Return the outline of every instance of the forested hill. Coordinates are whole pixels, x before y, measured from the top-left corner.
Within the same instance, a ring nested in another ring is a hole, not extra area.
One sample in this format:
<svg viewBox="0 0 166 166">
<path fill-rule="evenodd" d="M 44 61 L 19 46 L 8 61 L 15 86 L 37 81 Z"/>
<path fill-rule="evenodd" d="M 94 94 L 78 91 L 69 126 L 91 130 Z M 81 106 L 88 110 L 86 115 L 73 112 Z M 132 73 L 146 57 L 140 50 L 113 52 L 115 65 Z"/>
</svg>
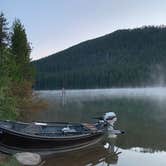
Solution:
<svg viewBox="0 0 166 166">
<path fill-rule="evenodd" d="M 63 87 L 67 89 L 76 88 L 99 88 L 122 87 L 150 86 L 161 85 L 166 85 L 166 27 L 154 27 L 150 26 L 140 28 L 123 30 L 119 30 L 107 35 L 91 40 L 89 40 L 47 57 L 33 62 L 36 67 L 37 71 L 37 79 L 35 87 L 37 89 L 60 89 Z"/>
</svg>

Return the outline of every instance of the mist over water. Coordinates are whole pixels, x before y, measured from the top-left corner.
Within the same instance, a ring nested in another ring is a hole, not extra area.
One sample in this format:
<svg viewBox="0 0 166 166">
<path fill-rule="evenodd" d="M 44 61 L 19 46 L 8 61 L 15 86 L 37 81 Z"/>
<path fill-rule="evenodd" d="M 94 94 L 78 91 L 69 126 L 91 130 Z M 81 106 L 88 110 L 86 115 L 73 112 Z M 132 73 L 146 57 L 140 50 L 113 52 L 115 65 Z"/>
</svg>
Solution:
<svg viewBox="0 0 166 166">
<path fill-rule="evenodd" d="M 130 165 L 135 166 L 146 165 L 155 166 L 157 165 L 162 166 L 166 166 L 166 124 L 165 126 L 166 118 L 166 88 L 159 87 L 155 88 L 147 88 L 134 88 L 112 89 L 77 90 L 66 90 L 62 96 L 62 91 L 38 91 L 40 97 L 44 99 L 48 102 L 48 108 L 44 111 L 33 114 L 33 117 L 29 117 L 29 120 L 57 121 L 88 122 L 94 122 L 93 117 L 102 116 L 106 112 L 112 111 L 117 114 L 118 120 L 115 127 L 125 131 L 126 135 L 119 136 L 114 140 L 107 138 L 101 147 L 96 147 L 90 151 L 86 150 L 82 152 L 75 152 L 64 155 L 60 155 L 59 157 L 54 157 L 46 161 L 48 166 L 58 165 L 66 166 L 71 165 L 73 166 L 78 165 L 99 165 L 105 166 L 113 163 L 118 166 L 126 166 Z M 112 144 L 122 152 L 121 154 L 113 156 L 104 149 L 104 144 L 107 143 Z"/>
<path fill-rule="evenodd" d="M 166 99 L 166 88 L 162 87 L 149 87 L 145 88 L 123 88 L 105 89 L 96 89 L 78 90 L 65 90 L 65 97 L 69 100 L 67 101 L 78 100 L 92 100 L 109 98 L 113 98 L 117 97 L 122 98 L 122 97 L 133 98 L 141 98 L 158 99 Z M 38 91 L 41 97 L 45 97 L 52 98 L 61 99 L 62 95 L 62 91 L 60 90 L 53 90 L 49 91 L 49 90 L 47 91 Z"/>
</svg>

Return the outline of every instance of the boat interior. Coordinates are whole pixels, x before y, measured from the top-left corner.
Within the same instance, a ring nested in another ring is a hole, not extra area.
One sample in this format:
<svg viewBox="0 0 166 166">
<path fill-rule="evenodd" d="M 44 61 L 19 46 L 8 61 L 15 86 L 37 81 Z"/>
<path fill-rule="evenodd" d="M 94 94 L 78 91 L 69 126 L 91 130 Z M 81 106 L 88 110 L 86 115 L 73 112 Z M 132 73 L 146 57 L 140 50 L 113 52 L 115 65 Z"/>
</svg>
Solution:
<svg viewBox="0 0 166 166">
<path fill-rule="evenodd" d="M 39 122 L 25 123 L 21 122 L 5 121 L 1 121 L 0 124 L 0 128 L 10 130 L 17 132 L 19 132 L 32 135 L 51 136 L 58 136 L 71 135 L 75 135 L 86 134 L 90 132 L 92 130 L 87 125 L 76 123 L 70 123 L 56 122 L 58 123 L 53 122 L 49 122 L 47 123 L 43 122 Z"/>
</svg>

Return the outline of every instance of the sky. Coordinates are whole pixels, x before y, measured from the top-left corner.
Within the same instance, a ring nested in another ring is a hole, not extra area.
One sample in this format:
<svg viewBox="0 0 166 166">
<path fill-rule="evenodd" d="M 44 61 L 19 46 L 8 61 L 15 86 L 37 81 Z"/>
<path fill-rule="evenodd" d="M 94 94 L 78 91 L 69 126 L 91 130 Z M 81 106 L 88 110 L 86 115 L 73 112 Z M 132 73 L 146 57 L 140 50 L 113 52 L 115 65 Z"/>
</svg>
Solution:
<svg viewBox="0 0 166 166">
<path fill-rule="evenodd" d="M 5 15 L 8 20 L 10 27 L 13 21 L 17 18 L 19 18 L 25 27 L 29 42 L 31 42 L 33 47 L 31 57 L 33 60 L 41 58 L 52 54 L 84 41 L 108 34 L 116 30 L 121 29 L 140 27 L 146 25 L 166 25 L 166 0 L 0 0 L 0 9 Z"/>
</svg>

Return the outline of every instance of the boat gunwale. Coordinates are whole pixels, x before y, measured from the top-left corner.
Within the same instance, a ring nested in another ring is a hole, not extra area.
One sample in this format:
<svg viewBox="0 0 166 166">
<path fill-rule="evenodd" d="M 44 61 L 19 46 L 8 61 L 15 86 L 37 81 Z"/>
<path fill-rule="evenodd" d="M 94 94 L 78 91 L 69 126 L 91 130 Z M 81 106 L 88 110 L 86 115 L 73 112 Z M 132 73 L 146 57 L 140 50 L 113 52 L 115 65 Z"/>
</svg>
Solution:
<svg viewBox="0 0 166 166">
<path fill-rule="evenodd" d="M 1 130 L 9 134 L 14 134 L 12 135 L 20 136 L 26 138 L 36 139 L 43 140 L 53 140 L 60 141 L 72 139 L 76 140 L 78 139 L 82 139 L 88 137 L 94 136 L 100 134 L 104 134 L 104 130 L 97 130 L 94 132 L 92 131 L 88 133 L 74 135 L 56 136 L 44 136 L 40 135 L 30 134 L 23 132 L 17 131 L 13 129 L 10 129 L 0 126 L 0 130 Z M 18 123 L 25 124 L 31 124 L 29 123 L 20 122 Z M 13 122 L 11 121 L 3 121 L 6 122 Z M 17 123 L 16 121 L 15 123 Z"/>
<path fill-rule="evenodd" d="M 39 123 L 46 123 L 48 127 L 49 126 L 55 126 L 52 124 L 62 124 L 71 125 L 69 124 L 74 125 L 84 125 L 81 123 L 67 122 L 51 122 L 47 121 L 49 122 L 45 121 L 37 121 L 27 122 L 17 121 L 5 120 L 1 120 L 0 122 L 6 122 L 11 123 L 15 124 L 13 123 L 18 124 L 20 124 L 25 125 Z"/>
</svg>

